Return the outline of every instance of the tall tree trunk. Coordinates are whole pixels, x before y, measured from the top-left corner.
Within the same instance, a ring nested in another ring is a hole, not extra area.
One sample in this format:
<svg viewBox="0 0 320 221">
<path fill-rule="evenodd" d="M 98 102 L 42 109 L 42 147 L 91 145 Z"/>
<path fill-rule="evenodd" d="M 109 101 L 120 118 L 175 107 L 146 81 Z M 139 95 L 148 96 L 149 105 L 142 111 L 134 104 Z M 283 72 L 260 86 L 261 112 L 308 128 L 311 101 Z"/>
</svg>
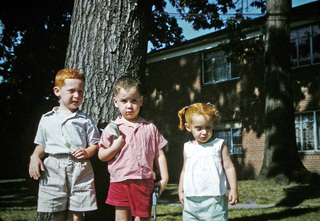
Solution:
<svg viewBox="0 0 320 221">
<path fill-rule="evenodd" d="M 267 0 L 266 44 L 265 47 L 265 63 L 266 67 L 265 72 L 266 96 L 265 119 L 265 149 L 263 165 L 260 173 L 260 177 L 265 178 L 275 177 L 287 182 L 301 178 L 300 176 L 306 171 L 299 157 L 298 150 L 296 146 L 294 120 L 294 113 L 292 93 L 292 88 L 290 72 L 290 28 L 289 17 L 291 6 L 291 0 Z"/>
<path fill-rule="evenodd" d="M 86 83 L 84 103 L 81 108 L 83 112 L 87 113 L 94 119 L 97 124 L 105 124 L 115 117 L 116 113 L 112 100 L 112 86 L 115 80 L 120 76 L 126 74 L 138 77 L 143 75 L 147 50 L 147 37 L 146 26 L 148 18 L 151 14 L 151 1 L 135 0 L 107 0 L 103 1 L 95 0 L 75 0 L 71 24 L 71 28 L 65 66 L 67 68 L 74 68 L 86 74 Z"/>
<path fill-rule="evenodd" d="M 77 69 L 85 74 L 86 81 L 84 102 L 81 107 L 82 111 L 90 115 L 95 121 L 100 129 L 104 127 L 110 120 L 114 119 L 117 113 L 112 100 L 113 95 L 112 86 L 115 80 L 120 76 L 127 74 L 137 77 L 141 77 L 145 70 L 145 63 L 147 51 L 147 25 L 150 20 L 152 5 L 152 1 L 138 0 L 75 0 L 71 23 L 71 27 L 65 66 L 67 68 L 72 68 Z M 95 155 L 91 160 L 95 175 L 95 179 L 96 193 L 98 205 L 98 211 L 86 213 L 86 220 L 114 220 L 114 215 L 113 208 L 105 204 L 109 182 L 109 178 L 107 170 L 107 164 L 102 162 Z"/>
</svg>

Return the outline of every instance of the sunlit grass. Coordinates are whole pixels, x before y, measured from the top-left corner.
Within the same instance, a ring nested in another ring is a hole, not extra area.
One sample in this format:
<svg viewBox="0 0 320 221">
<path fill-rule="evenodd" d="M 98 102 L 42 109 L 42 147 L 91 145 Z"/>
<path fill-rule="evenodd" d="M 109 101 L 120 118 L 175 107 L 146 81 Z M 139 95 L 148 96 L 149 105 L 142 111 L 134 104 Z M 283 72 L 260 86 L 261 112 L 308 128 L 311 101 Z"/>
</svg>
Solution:
<svg viewBox="0 0 320 221">
<path fill-rule="evenodd" d="M 316 186 L 310 187 L 306 185 L 297 184 L 293 183 L 288 185 L 279 185 L 273 180 L 263 181 L 250 180 L 246 181 L 238 181 L 239 197 L 239 204 L 252 204 L 251 209 L 235 209 L 233 208 L 229 210 L 229 220 L 239 220 L 243 221 L 258 220 L 285 220 L 304 221 L 308 220 L 312 221 L 320 220 L 320 188 Z M 178 204 L 170 206 L 158 205 L 157 208 L 157 220 L 182 220 L 182 207 Z M 169 184 L 167 189 L 163 193 L 160 199 L 161 201 L 178 202 L 177 190 L 178 186 L 177 184 Z M 254 208 L 254 205 L 269 205 L 269 208 Z M 289 204 L 286 206 L 276 205 L 283 202 L 284 205 Z M 294 195 L 287 194 L 292 192 Z M 287 206 L 292 204 L 292 206 Z"/>
<path fill-rule="evenodd" d="M 229 210 L 229 220 L 239 221 L 270 220 L 307 221 L 320 220 L 320 188 L 317 186 L 310 186 L 297 184 L 283 185 L 276 184 L 274 180 L 264 181 L 256 181 L 251 180 L 247 181 L 238 181 L 239 197 L 239 204 L 251 205 L 246 209 L 237 209 L 233 208 Z M 7 221 L 16 221 L 20 220 L 27 221 L 34 221 L 36 217 L 36 209 L 35 202 L 27 204 L 23 202 L 23 197 L 20 198 L 19 192 L 27 192 L 23 186 L 17 191 L 21 181 L 9 186 L 7 181 L 0 181 L 1 188 L 0 207 L 0 220 Z M 178 190 L 178 184 L 169 184 L 163 193 L 156 208 L 157 216 L 157 221 L 172 220 L 181 221 L 183 208 L 179 202 L 177 188 Z M 254 205 L 269 205 L 269 208 L 255 208 Z M 10 187 L 15 191 L 15 198 L 10 197 L 13 191 L 9 191 Z M 4 183 L 6 188 L 2 188 Z M 16 181 L 9 181 L 14 183 Z"/>
<path fill-rule="evenodd" d="M 32 221 L 36 220 L 37 213 L 36 210 L 36 206 L 30 207 L 26 206 L 26 207 L 19 206 L 21 207 L 8 207 L 0 208 L 0 214 L 1 220 L 6 221 Z"/>
</svg>

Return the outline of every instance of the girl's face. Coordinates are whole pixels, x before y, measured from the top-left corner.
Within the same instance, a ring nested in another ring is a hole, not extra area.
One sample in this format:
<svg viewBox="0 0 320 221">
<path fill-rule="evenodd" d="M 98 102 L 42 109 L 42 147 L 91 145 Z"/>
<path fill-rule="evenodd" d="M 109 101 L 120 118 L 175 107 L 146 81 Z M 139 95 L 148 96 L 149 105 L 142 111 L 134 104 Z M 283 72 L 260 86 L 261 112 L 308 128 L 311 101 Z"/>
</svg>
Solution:
<svg viewBox="0 0 320 221">
<path fill-rule="evenodd" d="M 197 144 L 203 144 L 207 142 L 211 138 L 212 134 L 213 126 L 213 122 L 210 116 L 206 115 L 194 114 L 192 117 L 192 122 L 190 125 L 186 123 L 185 126 L 188 131 L 191 132 L 196 141 L 193 141 Z"/>
</svg>

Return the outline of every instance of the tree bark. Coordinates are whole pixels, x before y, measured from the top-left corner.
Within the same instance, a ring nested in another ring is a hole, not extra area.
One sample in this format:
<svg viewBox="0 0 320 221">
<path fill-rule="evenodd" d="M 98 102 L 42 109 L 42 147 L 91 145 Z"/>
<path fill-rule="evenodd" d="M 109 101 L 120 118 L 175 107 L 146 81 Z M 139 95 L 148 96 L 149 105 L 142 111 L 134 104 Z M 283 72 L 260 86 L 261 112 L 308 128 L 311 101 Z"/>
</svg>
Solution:
<svg viewBox="0 0 320 221">
<path fill-rule="evenodd" d="M 103 128 L 111 120 L 115 119 L 118 112 L 115 108 L 112 100 L 113 96 L 112 86 L 115 80 L 119 77 L 126 74 L 137 77 L 143 76 L 147 51 L 147 25 L 150 20 L 152 5 L 152 1 L 138 0 L 75 0 L 71 24 L 69 40 L 66 58 L 65 67 L 77 69 L 85 74 L 86 78 L 84 101 L 81 107 L 81 110 L 91 116 L 97 124 L 99 128 Z M 109 182 L 109 178 L 107 170 L 107 164 L 100 161 L 95 154 L 91 159 L 95 175 L 95 179 L 96 193 L 98 205 L 98 211 L 86 213 L 86 219 L 91 220 L 114 220 L 114 209 L 105 203 Z"/>
<path fill-rule="evenodd" d="M 114 119 L 117 113 L 112 101 L 113 94 L 112 90 L 112 86 L 115 80 L 120 76 L 127 74 L 138 77 L 143 75 L 147 50 L 147 36 L 146 27 L 148 18 L 151 14 L 151 1 L 135 0 L 75 0 L 71 24 L 70 34 L 65 66 L 67 68 L 74 68 L 84 73 L 86 77 L 86 82 L 84 102 L 81 108 L 83 112 L 89 114 L 95 121 L 99 125 L 108 123 L 112 119 Z"/>
<path fill-rule="evenodd" d="M 300 159 L 296 145 L 294 119 L 294 112 L 290 71 L 290 28 L 289 17 L 291 6 L 291 0 L 267 0 L 266 42 L 265 47 L 265 68 L 266 99 L 265 116 L 265 149 L 263 165 L 260 173 L 260 177 L 265 178 L 270 178 L 275 177 L 285 182 L 289 182 L 293 180 L 300 180 L 301 174 L 307 172 Z"/>
</svg>

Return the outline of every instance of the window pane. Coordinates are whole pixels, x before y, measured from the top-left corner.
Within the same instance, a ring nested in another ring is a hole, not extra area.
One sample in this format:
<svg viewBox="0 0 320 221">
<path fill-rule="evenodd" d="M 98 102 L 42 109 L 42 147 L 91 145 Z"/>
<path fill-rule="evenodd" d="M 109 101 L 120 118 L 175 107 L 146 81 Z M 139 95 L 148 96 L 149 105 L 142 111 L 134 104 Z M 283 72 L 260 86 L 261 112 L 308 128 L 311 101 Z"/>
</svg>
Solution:
<svg viewBox="0 0 320 221">
<path fill-rule="evenodd" d="M 242 153 L 242 139 L 241 128 L 235 128 L 232 130 L 233 134 L 233 153 Z"/>
<path fill-rule="evenodd" d="M 302 124 L 303 136 L 303 149 L 306 150 L 314 150 L 313 129 L 313 122 L 311 123 L 304 123 Z"/>
<path fill-rule="evenodd" d="M 214 133 L 214 137 L 224 139 L 226 145 L 227 145 L 230 154 L 238 153 L 242 153 L 242 139 L 241 128 L 229 128 L 231 129 L 221 130 L 215 130 Z"/>
<path fill-rule="evenodd" d="M 231 144 L 231 142 L 230 131 L 226 130 L 221 130 L 217 131 L 214 131 L 214 135 L 217 139 L 218 138 L 224 139 L 225 144 L 227 145 L 230 153 L 232 153 Z"/>
<path fill-rule="evenodd" d="M 213 81 L 213 77 L 211 71 L 211 61 L 209 60 L 205 60 L 207 61 L 203 61 L 203 83 L 212 83 Z"/>
<path fill-rule="evenodd" d="M 315 118 L 314 112 L 310 112 L 308 113 L 296 114 L 295 119 L 295 124 L 296 138 L 297 146 L 299 151 L 310 151 L 317 150 L 315 144 L 318 144 L 318 138 L 314 136 L 316 131 L 318 134 L 317 128 L 315 128 Z"/>
<path fill-rule="evenodd" d="M 213 68 L 214 79 L 215 81 L 224 80 L 226 79 L 225 74 L 226 74 L 225 71 L 226 71 L 224 66 L 223 59 L 222 57 L 214 57 L 216 58 L 212 58 L 212 62 Z"/>
<path fill-rule="evenodd" d="M 295 124 L 296 137 L 296 141 L 297 145 L 299 151 L 302 151 L 301 140 L 301 133 L 300 122 L 299 122 Z"/>
<path fill-rule="evenodd" d="M 299 50 L 299 65 L 311 64 L 311 59 L 310 42 L 310 38 L 311 34 L 310 31 L 310 27 L 306 27 L 298 30 L 298 34 L 299 38 L 298 40 Z"/>
<path fill-rule="evenodd" d="M 315 25 L 314 27 L 313 25 L 313 35 L 312 39 L 313 55 L 313 64 L 320 63 L 320 30 L 318 26 L 319 25 Z"/>
<path fill-rule="evenodd" d="M 231 64 L 227 61 L 226 56 L 223 51 L 213 51 L 209 52 L 203 53 L 203 61 L 202 59 L 203 65 L 203 82 L 204 84 L 209 83 L 211 83 L 223 81 L 230 79 L 231 79 Z"/>
<path fill-rule="evenodd" d="M 297 60 L 298 62 L 297 46 L 297 32 L 298 31 L 295 30 L 291 31 L 290 40 L 291 59 L 291 63 L 292 67 L 296 67 L 298 64 Z"/>
</svg>

